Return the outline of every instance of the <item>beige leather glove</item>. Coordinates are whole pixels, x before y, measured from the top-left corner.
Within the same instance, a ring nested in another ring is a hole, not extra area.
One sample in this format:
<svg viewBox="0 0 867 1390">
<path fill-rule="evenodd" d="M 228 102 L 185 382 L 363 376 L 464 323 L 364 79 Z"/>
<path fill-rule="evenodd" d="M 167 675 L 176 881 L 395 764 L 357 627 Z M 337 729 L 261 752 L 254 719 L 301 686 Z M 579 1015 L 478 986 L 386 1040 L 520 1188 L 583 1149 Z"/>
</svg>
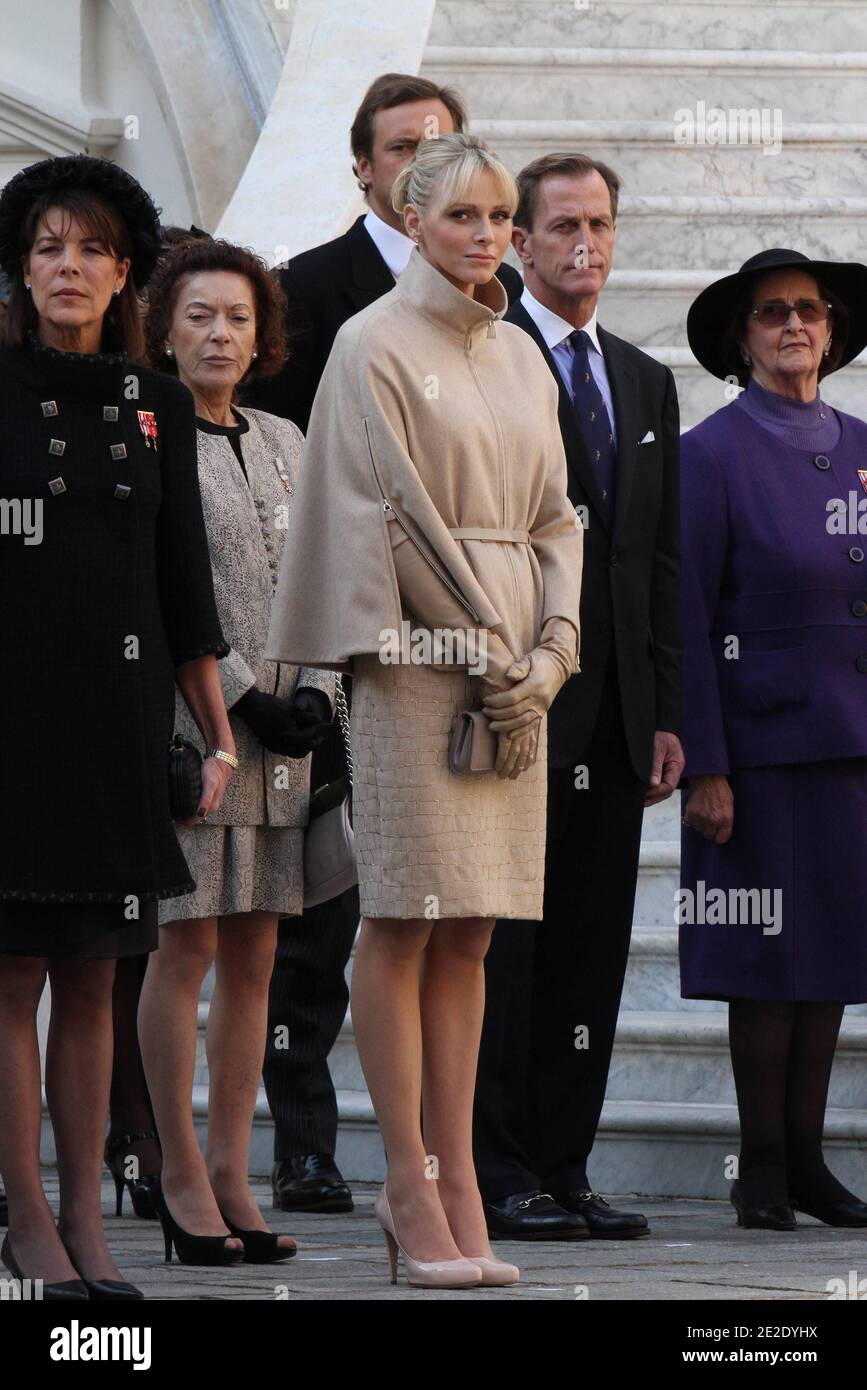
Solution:
<svg viewBox="0 0 867 1390">
<path fill-rule="evenodd" d="M 396 524 L 389 525 L 389 534 L 392 539 L 392 554 L 401 598 L 406 608 L 428 629 L 438 628 L 475 633 L 480 678 L 485 692 L 507 688 L 512 682 L 506 680 L 506 672 L 514 663 L 516 657 L 496 630 L 473 628 L 471 616 Z M 472 666 L 470 674 L 477 674 Z"/>
<path fill-rule="evenodd" d="M 517 730 L 514 735 L 502 734 L 498 735 L 498 752 L 495 768 L 499 777 L 515 779 L 534 764 L 537 757 L 541 720 L 537 719 L 525 728 Z"/>
<path fill-rule="evenodd" d="M 551 618 L 545 623 L 540 644 L 527 655 L 520 658 L 505 675 L 516 682 L 509 688 L 486 696 L 483 707 L 493 731 L 499 734 L 514 734 L 538 721 L 547 711 L 566 679 L 575 669 L 577 634 L 571 623 L 561 618 Z"/>
</svg>

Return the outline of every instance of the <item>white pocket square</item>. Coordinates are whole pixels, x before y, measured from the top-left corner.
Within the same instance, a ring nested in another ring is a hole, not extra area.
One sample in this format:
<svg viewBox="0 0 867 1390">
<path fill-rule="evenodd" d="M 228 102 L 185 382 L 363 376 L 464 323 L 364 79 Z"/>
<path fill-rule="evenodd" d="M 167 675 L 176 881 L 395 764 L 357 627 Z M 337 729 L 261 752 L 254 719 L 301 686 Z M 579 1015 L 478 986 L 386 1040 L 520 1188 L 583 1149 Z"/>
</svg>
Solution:
<svg viewBox="0 0 867 1390">
<path fill-rule="evenodd" d="M 653 431 L 649 430 L 644 437 L 640 442 L 640 444 L 644 444 L 652 442 L 655 442 L 655 435 Z"/>
</svg>

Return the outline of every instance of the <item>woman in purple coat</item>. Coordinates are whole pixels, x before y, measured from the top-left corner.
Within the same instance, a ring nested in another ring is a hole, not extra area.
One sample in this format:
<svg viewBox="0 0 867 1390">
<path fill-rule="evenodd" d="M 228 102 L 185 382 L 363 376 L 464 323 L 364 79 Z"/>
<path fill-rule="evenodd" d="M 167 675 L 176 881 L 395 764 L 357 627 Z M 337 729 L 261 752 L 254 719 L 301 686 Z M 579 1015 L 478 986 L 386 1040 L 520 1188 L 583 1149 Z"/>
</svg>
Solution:
<svg viewBox="0 0 867 1390">
<path fill-rule="evenodd" d="M 683 997 L 728 1000 L 730 1045 L 741 1127 L 739 1176 L 730 1193 L 741 1225 L 794 1229 L 794 1207 L 835 1226 L 867 1226 L 867 1207 L 832 1175 L 823 1161 L 822 1140 L 830 1074 L 844 1006 L 867 998 L 867 423 L 829 407 L 819 396 L 818 380 L 853 359 L 867 345 L 867 266 L 811 261 L 795 251 L 763 251 L 698 296 L 687 317 L 690 347 L 707 371 L 747 390 L 682 438 L 686 790 L 679 917 Z"/>
</svg>

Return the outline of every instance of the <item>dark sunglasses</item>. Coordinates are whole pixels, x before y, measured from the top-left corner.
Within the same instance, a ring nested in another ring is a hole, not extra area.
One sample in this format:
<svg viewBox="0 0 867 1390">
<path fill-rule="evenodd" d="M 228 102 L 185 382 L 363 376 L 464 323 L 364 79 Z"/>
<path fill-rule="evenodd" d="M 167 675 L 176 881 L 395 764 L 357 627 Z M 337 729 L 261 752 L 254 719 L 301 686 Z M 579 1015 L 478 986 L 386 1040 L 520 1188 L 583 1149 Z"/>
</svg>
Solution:
<svg viewBox="0 0 867 1390">
<path fill-rule="evenodd" d="M 832 308 L 830 302 L 808 298 L 800 298 L 793 305 L 783 301 L 768 301 L 754 308 L 750 312 L 763 327 L 780 327 L 786 324 L 793 309 L 803 324 L 819 323 L 828 319 Z"/>
</svg>

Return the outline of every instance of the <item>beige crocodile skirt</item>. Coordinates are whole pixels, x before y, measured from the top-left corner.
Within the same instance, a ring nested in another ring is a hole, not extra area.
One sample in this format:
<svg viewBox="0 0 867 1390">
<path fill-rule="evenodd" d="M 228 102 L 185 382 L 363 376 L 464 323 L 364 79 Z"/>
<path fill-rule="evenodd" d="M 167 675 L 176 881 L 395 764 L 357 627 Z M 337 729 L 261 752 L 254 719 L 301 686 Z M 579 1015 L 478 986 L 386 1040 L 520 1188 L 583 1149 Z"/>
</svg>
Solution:
<svg viewBox="0 0 867 1390">
<path fill-rule="evenodd" d="M 373 654 L 353 658 L 351 743 L 354 765 L 353 819 L 358 857 L 361 914 L 375 918 L 542 918 L 546 825 L 546 731 L 542 727 L 536 764 L 515 780 L 498 778 L 494 772 L 453 775 L 448 766 L 448 739 L 455 712 L 481 705 L 480 682 L 465 671 L 428 665 L 384 664 Z"/>
</svg>

